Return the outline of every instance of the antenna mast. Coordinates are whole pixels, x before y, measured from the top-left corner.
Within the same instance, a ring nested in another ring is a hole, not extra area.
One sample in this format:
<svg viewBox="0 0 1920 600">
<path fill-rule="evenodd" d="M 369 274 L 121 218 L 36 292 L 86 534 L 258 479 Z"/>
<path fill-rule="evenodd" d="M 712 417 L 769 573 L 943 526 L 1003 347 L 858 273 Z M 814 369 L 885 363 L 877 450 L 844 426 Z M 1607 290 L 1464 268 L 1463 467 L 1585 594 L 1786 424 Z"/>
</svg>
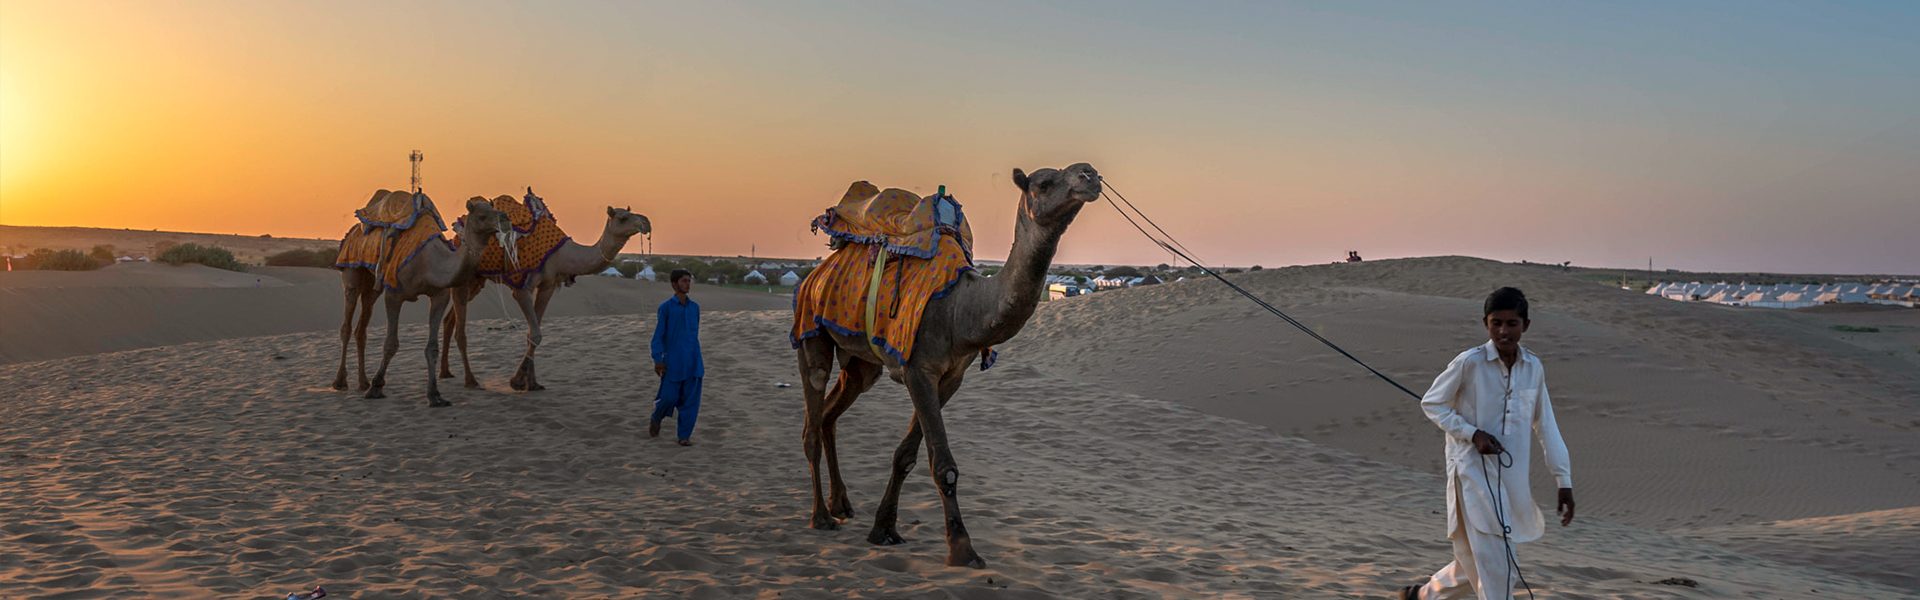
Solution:
<svg viewBox="0 0 1920 600">
<path fill-rule="evenodd" d="M 412 151 L 409 158 L 411 165 L 411 190 L 414 194 L 418 194 L 422 191 L 421 163 L 424 159 L 422 152 L 416 149 Z"/>
</svg>

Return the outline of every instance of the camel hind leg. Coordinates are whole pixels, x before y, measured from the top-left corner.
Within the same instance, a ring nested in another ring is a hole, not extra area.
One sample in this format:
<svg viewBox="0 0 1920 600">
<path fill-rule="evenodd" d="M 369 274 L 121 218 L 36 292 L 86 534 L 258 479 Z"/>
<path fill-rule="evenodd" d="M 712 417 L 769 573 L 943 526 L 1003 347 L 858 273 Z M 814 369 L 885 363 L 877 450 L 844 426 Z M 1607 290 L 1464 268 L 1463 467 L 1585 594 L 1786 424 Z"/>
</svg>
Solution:
<svg viewBox="0 0 1920 600">
<path fill-rule="evenodd" d="M 354 330 L 358 376 L 358 390 L 363 391 L 370 389 L 371 384 L 367 374 L 366 353 L 367 331 L 373 314 L 372 309 L 382 293 L 379 282 L 373 279 L 369 272 L 363 272 L 365 281 L 362 285 L 359 300 L 359 316 Z"/>
<path fill-rule="evenodd" d="M 835 350 L 834 342 L 824 335 L 804 340 L 797 352 L 797 361 L 805 399 L 805 413 L 803 421 L 803 447 L 809 466 L 813 504 L 809 527 L 825 530 L 837 529 L 838 525 L 825 501 L 822 489 L 819 469 L 823 451 L 822 434 L 827 405 L 826 396 Z"/>
<path fill-rule="evenodd" d="M 860 395 L 872 387 L 883 369 L 880 365 L 858 359 L 845 352 L 838 352 L 842 370 L 832 390 L 826 395 L 824 413 L 820 425 L 820 442 L 825 458 L 830 479 L 829 510 L 832 517 L 842 520 L 852 519 L 854 514 L 845 484 L 841 475 L 837 459 L 836 422 L 854 403 Z"/>
</svg>

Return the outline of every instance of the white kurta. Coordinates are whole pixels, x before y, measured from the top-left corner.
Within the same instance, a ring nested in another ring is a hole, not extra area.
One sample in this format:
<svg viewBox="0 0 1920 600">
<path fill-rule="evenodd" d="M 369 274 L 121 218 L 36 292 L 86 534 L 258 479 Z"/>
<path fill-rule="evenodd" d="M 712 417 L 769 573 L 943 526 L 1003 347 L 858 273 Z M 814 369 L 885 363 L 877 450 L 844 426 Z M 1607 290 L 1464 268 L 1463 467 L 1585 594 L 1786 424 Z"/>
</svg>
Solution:
<svg viewBox="0 0 1920 600">
<path fill-rule="evenodd" d="M 1568 452 L 1556 423 L 1540 360 L 1524 347 L 1510 374 L 1491 341 L 1459 354 L 1438 377 L 1422 399 L 1421 406 L 1427 416 L 1447 434 L 1445 445 L 1449 536 L 1466 524 L 1478 531 L 1497 535 L 1501 532 L 1490 487 L 1496 487 L 1511 530 L 1510 538 L 1514 543 L 1536 540 L 1544 534 L 1545 518 L 1531 496 L 1529 482 L 1530 442 L 1537 435 L 1558 487 L 1572 488 Z M 1497 455 L 1479 455 L 1470 439 L 1480 429 L 1495 437 L 1512 456 L 1512 464 L 1501 474 Z M 1467 524 L 1457 522 L 1464 515 Z"/>
</svg>

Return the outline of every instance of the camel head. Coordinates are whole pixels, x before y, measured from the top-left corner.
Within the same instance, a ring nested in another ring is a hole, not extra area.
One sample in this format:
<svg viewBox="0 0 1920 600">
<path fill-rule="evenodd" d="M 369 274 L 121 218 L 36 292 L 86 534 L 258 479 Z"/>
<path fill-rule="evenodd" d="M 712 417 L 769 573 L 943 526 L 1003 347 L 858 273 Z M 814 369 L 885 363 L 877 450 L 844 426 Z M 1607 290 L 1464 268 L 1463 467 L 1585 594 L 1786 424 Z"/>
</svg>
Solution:
<svg viewBox="0 0 1920 600">
<path fill-rule="evenodd" d="M 605 234 L 622 239 L 626 239 L 638 234 L 651 234 L 651 221 L 644 215 L 632 212 L 630 208 L 618 208 L 607 206 L 608 218 Z"/>
<path fill-rule="evenodd" d="M 1022 190 L 1021 211 L 1023 216 L 1044 227 L 1064 227 L 1070 223 L 1085 204 L 1098 198 L 1102 191 L 1101 177 L 1093 167 L 1086 163 L 1078 163 L 1063 169 L 1042 168 L 1030 174 L 1017 169 L 1013 171 L 1013 183 Z"/>
<path fill-rule="evenodd" d="M 506 254 L 508 264 L 517 266 L 517 243 L 510 235 L 513 231 L 510 217 L 505 213 L 494 208 L 493 204 L 485 198 L 476 196 L 467 201 L 467 213 L 459 222 L 465 227 L 461 234 L 484 240 L 490 236 L 496 239 Z"/>
</svg>

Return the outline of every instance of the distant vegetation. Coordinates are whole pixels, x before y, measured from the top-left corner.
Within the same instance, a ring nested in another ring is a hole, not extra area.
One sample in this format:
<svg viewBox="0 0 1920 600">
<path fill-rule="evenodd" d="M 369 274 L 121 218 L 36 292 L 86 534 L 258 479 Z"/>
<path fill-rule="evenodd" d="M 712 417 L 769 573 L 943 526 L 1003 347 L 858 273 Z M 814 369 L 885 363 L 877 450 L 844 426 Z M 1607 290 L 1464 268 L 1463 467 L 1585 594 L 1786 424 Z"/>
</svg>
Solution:
<svg viewBox="0 0 1920 600">
<path fill-rule="evenodd" d="M 1837 331 L 1855 333 L 1877 333 L 1881 331 L 1877 327 L 1863 326 L 1840 325 L 1836 325 L 1831 328 Z"/>
<path fill-rule="evenodd" d="M 333 266 L 338 254 L 336 250 L 322 249 L 293 249 L 268 256 L 265 260 L 265 264 L 269 266 L 285 266 L 329 268 Z"/>
<path fill-rule="evenodd" d="M 215 268 L 245 272 L 245 267 L 235 259 L 234 255 L 226 249 L 216 246 L 202 246 L 198 244 L 189 243 L 172 246 L 168 248 L 158 256 L 158 261 L 177 266 L 192 263 L 196 263 Z"/>
<path fill-rule="evenodd" d="M 16 268 L 35 270 L 84 271 L 98 269 L 113 262 L 110 257 L 103 262 L 77 250 L 51 250 L 42 248 L 34 250 L 21 260 L 15 264 Z"/>
</svg>

